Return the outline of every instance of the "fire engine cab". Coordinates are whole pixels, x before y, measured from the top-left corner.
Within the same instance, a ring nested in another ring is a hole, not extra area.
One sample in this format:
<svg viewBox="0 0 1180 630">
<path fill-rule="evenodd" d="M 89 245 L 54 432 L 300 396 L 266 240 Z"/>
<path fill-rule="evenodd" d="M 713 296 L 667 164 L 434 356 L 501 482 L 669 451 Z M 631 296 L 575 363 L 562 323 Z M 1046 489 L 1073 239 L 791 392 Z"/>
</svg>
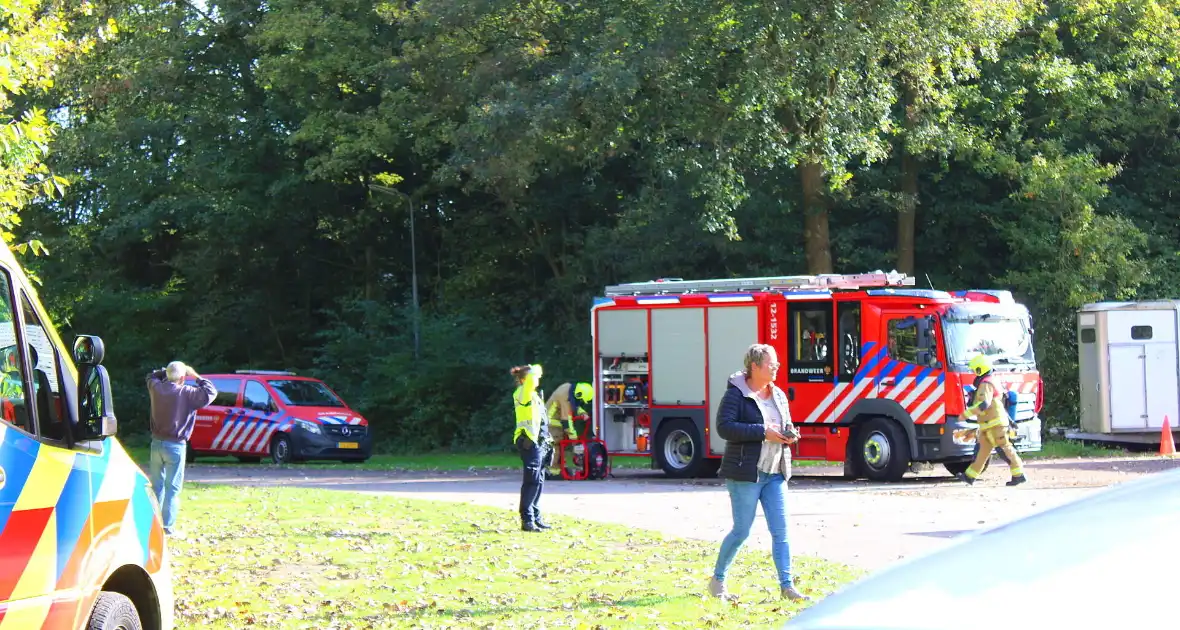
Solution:
<svg viewBox="0 0 1180 630">
<path fill-rule="evenodd" d="M 1020 451 L 1040 450 L 1042 388 L 1033 350 L 1031 319 L 1028 310 L 1004 290 L 944 291 L 914 288 L 914 278 L 901 273 L 875 273 L 704 280 L 669 279 L 609 286 L 591 309 L 596 397 L 593 430 L 611 456 L 648 457 L 672 478 L 715 475 L 725 444 L 715 431 L 717 406 L 732 374 L 742 369 L 742 355 L 753 342 L 773 345 L 782 364 L 777 383 L 788 395 L 792 418 L 802 436 L 792 447 L 793 459 L 844 462 L 844 476 L 894 482 L 921 463 L 942 463 L 952 474 L 966 470 L 976 445 L 953 436 L 955 430 L 975 426 L 959 419 L 974 390 L 974 377 L 966 365 L 979 352 L 991 356 L 997 381 L 1007 390 L 1008 411 L 1017 424 L 1014 446 Z"/>
</svg>

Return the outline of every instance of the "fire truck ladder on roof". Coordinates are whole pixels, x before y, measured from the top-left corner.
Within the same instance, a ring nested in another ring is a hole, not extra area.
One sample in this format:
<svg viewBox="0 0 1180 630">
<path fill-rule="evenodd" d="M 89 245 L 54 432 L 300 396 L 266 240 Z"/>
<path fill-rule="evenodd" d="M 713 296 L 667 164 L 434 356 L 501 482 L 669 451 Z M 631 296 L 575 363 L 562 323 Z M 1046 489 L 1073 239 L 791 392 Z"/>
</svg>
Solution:
<svg viewBox="0 0 1180 630">
<path fill-rule="evenodd" d="M 854 290 L 862 288 L 913 286 L 916 282 L 913 277 L 896 271 L 888 272 L 877 271 L 872 273 L 804 275 L 702 280 L 684 280 L 676 278 L 607 286 L 605 296 L 623 296 L 731 292 L 773 292 L 811 290 Z"/>
</svg>

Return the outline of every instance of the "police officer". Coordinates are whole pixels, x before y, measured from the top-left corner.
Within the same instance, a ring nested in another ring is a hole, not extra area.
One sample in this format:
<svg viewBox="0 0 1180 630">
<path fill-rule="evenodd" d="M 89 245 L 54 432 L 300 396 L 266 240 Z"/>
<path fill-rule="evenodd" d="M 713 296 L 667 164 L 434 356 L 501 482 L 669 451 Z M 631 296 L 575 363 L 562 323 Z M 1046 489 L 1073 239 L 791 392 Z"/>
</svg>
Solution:
<svg viewBox="0 0 1180 630">
<path fill-rule="evenodd" d="M 573 422 L 575 416 L 586 416 L 590 414 L 589 408 L 594 396 L 594 388 L 588 383 L 582 382 L 575 384 L 566 382 L 559 386 L 550 396 L 546 404 L 547 411 L 550 424 L 549 430 L 558 449 L 563 439 L 578 440 L 578 434 Z M 551 475 L 556 476 L 560 474 L 560 468 L 552 468 L 558 463 L 558 459 L 555 455 L 547 464 L 551 469 Z"/>
<path fill-rule="evenodd" d="M 543 373 L 541 364 L 516 366 L 510 371 L 518 384 L 513 394 L 516 424 L 513 439 L 523 464 L 523 476 L 519 507 L 523 532 L 538 532 L 550 528 L 541 518 L 538 505 L 545 479 L 544 460 L 553 440 L 550 436 L 544 403 L 537 389 Z"/>
<path fill-rule="evenodd" d="M 977 442 L 978 450 L 975 459 L 965 472 L 964 479 L 968 484 L 973 484 L 982 472 L 993 450 L 998 448 L 1009 465 L 1012 478 L 1006 485 L 1013 486 L 1026 482 L 1021 459 L 1012 447 L 1008 437 L 1009 418 L 1005 409 L 1004 395 L 992 377 L 993 368 L 990 359 L 981 353 L 970 359 L 969 368 L 976 374 L 974 404 L 967 408 L 963 415 L 963 420 L 970 420 L 978 416 Z"/>
</svg>

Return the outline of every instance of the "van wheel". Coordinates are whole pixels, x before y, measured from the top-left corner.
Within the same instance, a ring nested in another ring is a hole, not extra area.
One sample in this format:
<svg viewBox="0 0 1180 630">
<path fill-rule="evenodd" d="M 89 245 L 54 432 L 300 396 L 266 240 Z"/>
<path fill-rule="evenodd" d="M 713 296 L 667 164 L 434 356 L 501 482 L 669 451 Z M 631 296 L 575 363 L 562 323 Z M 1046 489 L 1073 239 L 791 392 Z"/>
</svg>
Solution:
<svg viewBox="0 0 1180 630">
<path fill-rule="evenodd" d="M 192 463 L 197 459 L 197 454 L 189 442 L 186 442 L 186 463 Z"/>
<path fill-rule="evenodd" d="M 699 475 L 705 458 L 703 442 L 694 424 L 686 419 L 677 419 L 665 422 L 660 427 L 655 443 L 654 454 L 658 464 L 667 476 L 675 478 L 690 478 Z"/>
<path fill-rule="evenodd" d="M 140 619 L 136 609 L 131 600 L 121 593 L 109 591 L 101 591 L 93 608 L 87 627 L 88 630 L 142 630 Z"/>
<path fill-rule="evenodd" d="M 290 439 L 287 435 L 279 433 L 272 441 L 270 451 L 271 458 L 274 463 L 279 464 L 291 463 L 293 460 L 293 452 Z"/>
<path fill-rule="evenodd" d="M 895 482 L 901 480 L 909 465 L 909 445 L 902 430 L 897 424 L 886 418 L 878 417 L 871 420 L 857 431 L 859 448 L 856 455 L 860 469 L 869 480 Z"/>
</svg>

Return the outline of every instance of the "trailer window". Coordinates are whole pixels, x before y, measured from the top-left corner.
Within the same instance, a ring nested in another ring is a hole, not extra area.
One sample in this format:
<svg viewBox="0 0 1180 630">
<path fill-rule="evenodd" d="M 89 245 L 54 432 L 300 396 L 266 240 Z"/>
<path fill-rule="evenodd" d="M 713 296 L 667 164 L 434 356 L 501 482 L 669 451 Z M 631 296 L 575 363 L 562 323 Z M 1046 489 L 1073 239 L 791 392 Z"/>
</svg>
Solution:
<svg viewBox="0 0 1180 630">
<path fill-rule="evenodd" d="M 1152 339 L 1153 335 L 1152 327 L 1144 325 L 1145 326 L 1131 326 L 1131 338 L 1135 340 L 1148 340 Z"/>
<path fill-rule="evenodd" d="M 831 350 L 833 307 L 831 302 L 824 303 L 792 303 L 789 307 L 789 324 L 790 330 L 788 354 L 789 358 L 788 373 L 788 380 L 794 382 L 811 382 L 832 380 L 833 376 L 832 370 L 833 354 Z"/>
<path fill-rule="evenodd" d="M 1094 343 L 1096 340 L 1096 333 L 1094 328 L 1083 328 L 1080 332 L 1080 339 L 1081 343 Z"/>
</svg>

